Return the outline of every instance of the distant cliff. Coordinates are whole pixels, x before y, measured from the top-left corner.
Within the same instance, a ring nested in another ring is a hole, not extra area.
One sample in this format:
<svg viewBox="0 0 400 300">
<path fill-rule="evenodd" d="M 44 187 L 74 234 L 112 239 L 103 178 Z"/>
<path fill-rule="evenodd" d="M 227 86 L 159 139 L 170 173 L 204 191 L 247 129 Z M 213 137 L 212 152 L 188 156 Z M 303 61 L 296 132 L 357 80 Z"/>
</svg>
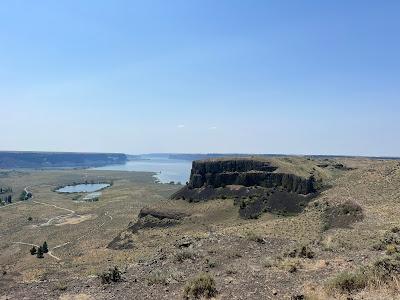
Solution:
<svg viewBox="0 0 400 300">
<path fill-rule="evenodd" d="M 47 152 L 12 152 L 0 151 L 0 168 L 10 169 L 15 168 L 75 168 L 96 167 L 114 164 L 124 164 L 127 160 L 126 155 L 121 153 L 79 153 Z"/>
</svg>

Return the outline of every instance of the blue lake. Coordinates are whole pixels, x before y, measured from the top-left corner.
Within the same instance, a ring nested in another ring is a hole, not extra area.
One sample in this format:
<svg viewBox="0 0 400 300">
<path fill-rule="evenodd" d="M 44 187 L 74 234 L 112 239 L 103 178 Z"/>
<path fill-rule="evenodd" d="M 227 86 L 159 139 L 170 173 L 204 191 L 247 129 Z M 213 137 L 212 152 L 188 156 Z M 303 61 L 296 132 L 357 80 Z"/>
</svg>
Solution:
<svg viewBox="0 0 400 300">
<path fill-rule="evenodd" d="M 61 188 L 55 191 L 62 193 L 90 193 L 95 192 L 110 186 L 110 184 L 102 183 L 98 183 L 94 184 L 85 184 L 69 185 Z"/>
<path fill-rule="evenodd" d="M 97 170 L 104 170 L 127 171 L 132 171 L 153 172 L 158 173 L 154 176 L 161 182 L 164 183 L 168 183 L 174 181 L 175 183 L 180 182 L 184 184 L 189 180 L 192 162 L 187 160 L 169 159 L 165 157 L 145 157 L 147 158 L 133 160 L 121 165 L 111 165 L 92 169 Z"/>
</svg>

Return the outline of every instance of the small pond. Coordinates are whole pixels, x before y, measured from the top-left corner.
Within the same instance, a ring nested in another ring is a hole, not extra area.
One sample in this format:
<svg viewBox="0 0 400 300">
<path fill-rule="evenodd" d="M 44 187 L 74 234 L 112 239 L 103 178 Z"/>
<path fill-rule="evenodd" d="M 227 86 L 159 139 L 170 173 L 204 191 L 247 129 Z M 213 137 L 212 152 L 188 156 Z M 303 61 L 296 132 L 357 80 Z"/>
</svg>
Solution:
<svg viewBox="0 0 400 300">
<path fill-rule="evenodd" d="M 88 184 L 84 184 L 70 185 L 57 189 L 56 192 L 65 193 L 90 193 L 95 192 L 101 190 L 110 186 L 110 184 L 106 183 L 98 183 Z"/>
</svg>

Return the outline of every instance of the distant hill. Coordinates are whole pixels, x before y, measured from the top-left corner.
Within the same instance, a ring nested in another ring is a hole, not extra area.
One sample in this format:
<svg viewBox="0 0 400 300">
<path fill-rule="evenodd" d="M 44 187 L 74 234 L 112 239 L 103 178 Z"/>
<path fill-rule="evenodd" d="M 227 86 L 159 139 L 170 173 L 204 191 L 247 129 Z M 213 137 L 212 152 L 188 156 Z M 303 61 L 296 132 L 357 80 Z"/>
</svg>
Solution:
<svg viewBox="0 0 400 300">
<path fill-rule="evenodd" d="M 127 160 L 127 155 L 120 153 L 84 153 L 62 152 L 34 152 L 4 151 L 0 151 L 0 168 L 8 169 L 19 168 L 73 168 L 96 167 L 114 164 L 124 164 Z"/>
<path fill-rule="evenodd" d="M 198 160 L 214 158 L 227 157 L 247 157 L 252 155 L 250 154 L 227 154 L 215 153 L 199 154 L 193 153 L 195 154 L 181 153 L 179 154 L 168 154 L 168 158 L 171 159 L 187 160 L 191 161 Z"/>
<path fill-rule="evenodd" d="M 196 153 L 192 154 L 188 153 L 166 153 L 162 154 L 153 154 L 155 155 L 168 157 L 170 159 L 189 160 L 189 161 L 209 159 L 213 158 L 230 157 L 265 157 L 269 158 L 272 157 L 291 157 L 295 156 L 300 157 L 305 157 L 319 159 L 352 158 L 359 158 L 374 159 L 395 160 L 399 160 L 399 157 L 381 157 L 361 156 L 339 155 L 302 155 L 280 154 L 256 154 L 234 153 L 208 153 L 204 154 L 200 153 L 196 154 Z"/>
</svg>

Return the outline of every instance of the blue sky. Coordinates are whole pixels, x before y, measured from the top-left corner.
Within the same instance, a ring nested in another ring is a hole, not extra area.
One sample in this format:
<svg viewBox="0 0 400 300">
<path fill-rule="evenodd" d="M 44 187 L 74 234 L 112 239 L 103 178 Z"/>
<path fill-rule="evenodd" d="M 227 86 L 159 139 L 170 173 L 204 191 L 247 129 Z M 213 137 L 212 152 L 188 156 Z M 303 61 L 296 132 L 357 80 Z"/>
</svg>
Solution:
<svg viewBox="0 0 400 300">
<path fill-rule="evenodd" d="M 400 1 L 217 1 L 213 0 L 151 1 L 26 1 L 10 0 L 0 2 L 0 105 L 2 113 L 0 124 L 2 131 L 0 150 L 105 151 L 132 153 L 157 152 L 216 152 L 378 155 L 400 156 Z"/>
</svg>

